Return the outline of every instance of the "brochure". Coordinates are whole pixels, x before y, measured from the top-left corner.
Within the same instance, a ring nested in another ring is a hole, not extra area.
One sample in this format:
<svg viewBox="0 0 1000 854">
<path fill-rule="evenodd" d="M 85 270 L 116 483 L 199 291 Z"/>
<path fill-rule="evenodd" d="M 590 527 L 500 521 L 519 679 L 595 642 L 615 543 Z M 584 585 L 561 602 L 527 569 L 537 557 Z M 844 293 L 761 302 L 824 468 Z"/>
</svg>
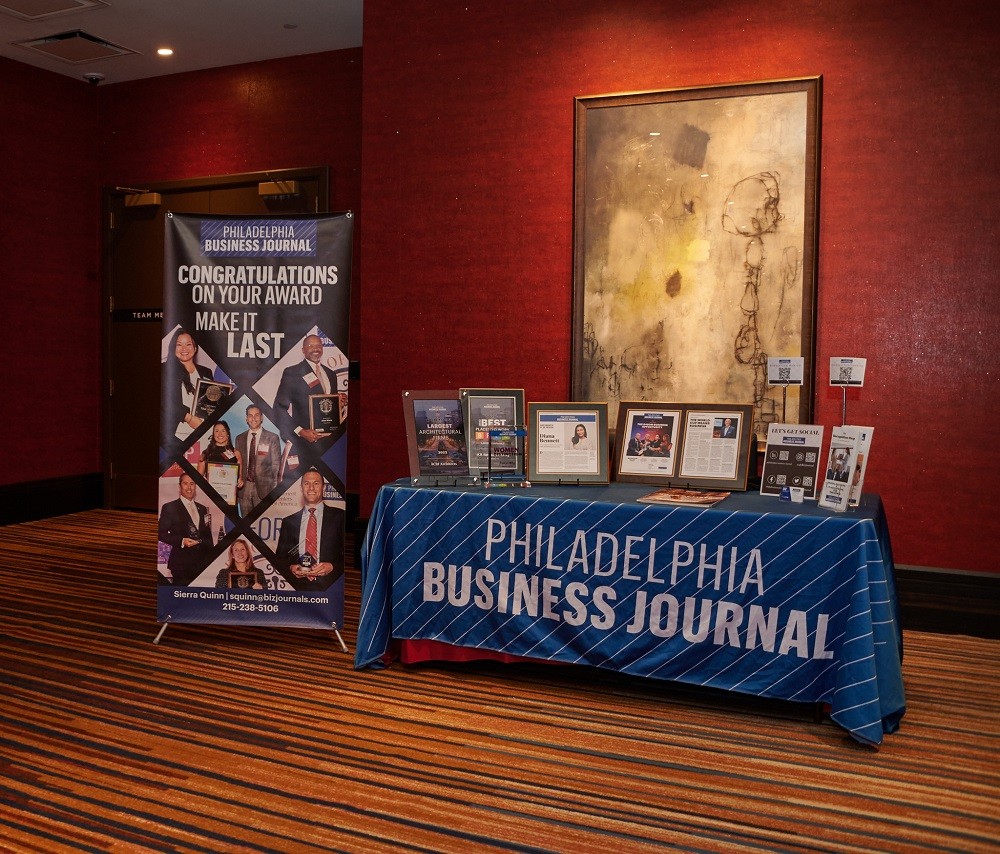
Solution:
<svg viewBox="0 0 1000 854">
<path fill-rule="evenodd" d="M 847 509 L 851 488 L 851 482 L 861 440 L 861 428 L 850 426 L 833 428 L 826 470 L 826 474 L 819 500 L 819 505 L 836 511 L 843 511 Z"/>
<path fill-rule="evenodd" d="M 851 508 L 859 505 L 862 493 L 862 489 L 865 475 L 874 428 L 870 427 L 856 427 L 860 432 L 860 436 L 854 468 L 851 478 L 851 488 L 848 503 Z"/>
</svg>

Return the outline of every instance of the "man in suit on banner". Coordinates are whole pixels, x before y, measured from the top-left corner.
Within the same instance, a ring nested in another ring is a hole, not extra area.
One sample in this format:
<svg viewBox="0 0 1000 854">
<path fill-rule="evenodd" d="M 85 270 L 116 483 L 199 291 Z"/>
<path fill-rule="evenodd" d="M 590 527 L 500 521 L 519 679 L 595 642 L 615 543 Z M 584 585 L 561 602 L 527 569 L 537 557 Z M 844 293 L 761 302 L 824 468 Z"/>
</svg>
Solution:
<svg viewBox="0 0 1000 854">
<path fill-rule="evenodd" d="M 319 335 L 309 335 L 303 340 L 302 349 L 304 360 L 283 370 L 275 399 L 274 418 L 284 438 L 300 438 L 299 449 L 317 455 L 321 453 L 330 434 L 312 429 L 310 425 L 310 394 L 336 394 L 338 390 L 335 373 L 322 364 L 323 342 Z"/>
<path fill-rule="evenodd" d="M 286 570 L 286 576 L 296 590 L 324 590 L 344 573 L 344 542 L 345 514 L 342 509 L 325 505 L 323 501 L 324 481 L 319 472 L 311 469 L 304 474 L 301 480 L 304 509 L 283 518 L 277 545 L 278 564 Z"/>
<path fill-rule="evenodd" d="M 281 457 L 281 441 L 279 436 L 263 427 L 263 416 L 259 406 L 251 405 L 246 408 L 246 421 L 249 429 L 236 437 L 235 446 L 237 452 L 243 460 L 243 485 L 238 494 L 238 503 L 241 516 L 246 517 L 255 506 L 273 490 L 277 483 Z"/>
<path fill-rule="evenodd" d="M 195 501 L 197 487 L 192 477 L 185 472 L 178 479 L 179 498 L 164 504 L 160 512 L 158 527 L 158 539 L 171 546 L 167 564 L 174 585 L 188 586 L 207 565 L 213 543 L 209 510 L 206 506 Z"/>
</svg>

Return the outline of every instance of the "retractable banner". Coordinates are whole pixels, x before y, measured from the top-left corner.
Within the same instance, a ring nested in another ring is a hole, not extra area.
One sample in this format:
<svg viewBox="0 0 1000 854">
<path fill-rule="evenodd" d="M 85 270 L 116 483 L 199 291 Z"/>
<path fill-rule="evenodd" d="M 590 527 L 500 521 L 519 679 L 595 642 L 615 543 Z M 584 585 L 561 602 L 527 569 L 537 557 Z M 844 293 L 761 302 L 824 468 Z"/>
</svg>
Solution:
<svg viewBox="0 0 1000 854">
<path fill-rule="evenodd" d="M 340 628 L 343 623 L 344 553 L 349 304 L 353 217 L 348 213 L 313 216 L 249 217 L 167 214 L 166 222 L 157 573 L 158 621 Z"/>
</svg>

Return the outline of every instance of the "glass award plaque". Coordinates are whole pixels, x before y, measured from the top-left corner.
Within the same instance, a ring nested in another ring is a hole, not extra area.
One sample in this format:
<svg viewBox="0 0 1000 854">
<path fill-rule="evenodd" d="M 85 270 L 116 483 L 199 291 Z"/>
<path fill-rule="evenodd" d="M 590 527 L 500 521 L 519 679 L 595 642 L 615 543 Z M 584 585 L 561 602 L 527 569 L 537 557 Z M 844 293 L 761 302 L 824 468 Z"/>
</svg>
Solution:
<svg viewBox="0 0 1000 854">
<path fill-rule="evenodd" d="M 407 391 L 402 392 L 411 478 L 413 485 L 463 485 L 478 484 L 479 476 L 470 472 L 462 406 L 457 392 L 444 390 L 426 391 Z"/>
<path fill-rule="evenodd" d="M 191 414 L 204 420 L 210 418 L 225 406 L 227 399 L 234 387 L 232 383 L 225 382 L 199 377 L 195 385 L 195 392 L 191 408 Z"/>
</svg>

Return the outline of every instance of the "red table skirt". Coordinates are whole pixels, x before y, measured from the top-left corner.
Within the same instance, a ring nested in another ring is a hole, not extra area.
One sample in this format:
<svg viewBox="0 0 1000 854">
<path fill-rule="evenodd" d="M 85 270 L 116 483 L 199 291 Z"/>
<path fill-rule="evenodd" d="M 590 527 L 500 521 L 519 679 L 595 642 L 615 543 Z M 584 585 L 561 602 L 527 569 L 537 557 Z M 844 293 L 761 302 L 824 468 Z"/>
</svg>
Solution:
<svg viewBox="0 0 1000 854">
<path fill-rule="evenodd" d="M 411 664 L 429 661 L 450 661 L 461 662 L 482 660 L 499 661 L 505 663 L 528 662 L 539 662 L 540 660 L 486 650 L 461 647 L 438 641 L 417 639 L 397 641 L 399 660 L 404 664 Z"/>
</svg>

